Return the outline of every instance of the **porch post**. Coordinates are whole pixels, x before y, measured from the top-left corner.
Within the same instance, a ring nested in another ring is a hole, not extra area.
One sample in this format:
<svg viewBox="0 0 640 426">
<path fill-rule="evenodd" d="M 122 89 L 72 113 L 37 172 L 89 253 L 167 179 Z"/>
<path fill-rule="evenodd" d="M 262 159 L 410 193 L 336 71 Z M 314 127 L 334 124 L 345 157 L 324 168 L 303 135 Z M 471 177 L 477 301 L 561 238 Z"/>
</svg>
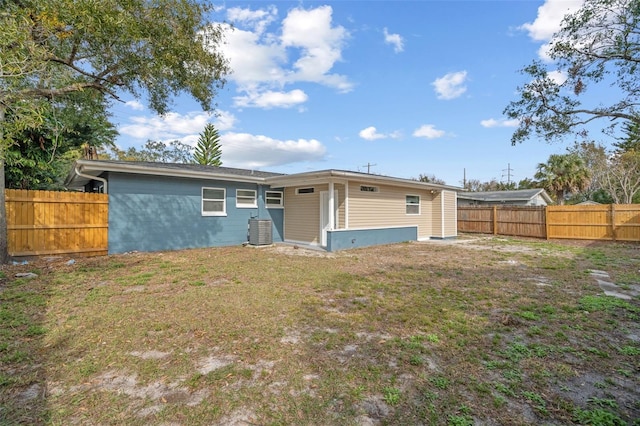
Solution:
<svg viewBox="0 0 640 426">
<path fill-rule="evenodd" d="M 330 180 L 329 184 L 328 205 L 329 214 L 328 212 L 329 218 L 329 230 L 334 230 L 335 228 L 335 213 L 334 208 L 335 204 L 334 197 L 335 194 L 334 189 L 334 182 Z"/>
</svg>

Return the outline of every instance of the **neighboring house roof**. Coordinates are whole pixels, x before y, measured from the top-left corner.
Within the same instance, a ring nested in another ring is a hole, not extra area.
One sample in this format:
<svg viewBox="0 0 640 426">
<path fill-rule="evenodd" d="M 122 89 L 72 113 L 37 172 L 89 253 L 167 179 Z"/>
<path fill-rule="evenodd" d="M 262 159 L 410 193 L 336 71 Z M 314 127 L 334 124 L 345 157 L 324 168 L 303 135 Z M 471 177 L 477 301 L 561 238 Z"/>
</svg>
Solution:
<svg viewBox="0 0 640 426">
<path fill-rule="evenodd" d="M 586 200 L 586 201 L 581 202 L 574 205 L 600 205 L 603 204 L 595 201 L 590 200 Z"/>
<path fill-rule="evenodd" d="M 207 166 L 196 164 L 166 163 L 91 160 L 90 160 L 77 160 L 65 181 L 65 186 L 69 188 L 80 188 L 88 184 L 91 179 L 101 180 L 100 175 L 106 172 L 114 172 L 203 179 L 209 179 L 262 183 L 277 187 L 298 186 L 322 183 L 326 183 L 329 179 L 356 179 L 367 182 L 395 185 L 435 190 L 446 190 L 461 191 L 459 187 L 422 182 L 408 179 L 339 170 L 326 170 L 285 175 L 284 174 L 236 168 Z"/>
<path fill-rule="evenodd" d="M 504 203 L 515 202 L 528 202 L 540 194 L 547 204 L 553 203 L 552 199 L 549 196 L 544 189 L 524 189 L 522 190 L 498 191 L 476 192 L 462 192 L 458 193 L 458 198 L 466 200 L 482 202 Z"/>
</svg>

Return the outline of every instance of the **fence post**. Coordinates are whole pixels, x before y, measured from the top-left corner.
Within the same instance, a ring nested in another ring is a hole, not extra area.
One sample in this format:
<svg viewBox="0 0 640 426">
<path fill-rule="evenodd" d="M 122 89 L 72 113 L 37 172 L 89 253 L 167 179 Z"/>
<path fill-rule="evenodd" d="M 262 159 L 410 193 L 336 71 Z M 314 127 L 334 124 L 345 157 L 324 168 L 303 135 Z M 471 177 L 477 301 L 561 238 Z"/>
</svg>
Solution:
<svg viewBox="0 0 640 426">
<path fill-rule="evenodd" d="M 497 206 L 494 205 L 493 208 L 493 235 L 497 235 L 498 231 L 497 220 Z"/>
<path fill-rule="evenodd" d="M 549 206 L 544 206 L 544 210 L 545 230 L 545 239 L 549 241 Z"/>
<path fill-rule="evenodd" d="M 611 208 L 611 212 L 610 216 L 612 232 L 612 240 L 616 242 L 616 238 L 617 230 L 616 223 L 615 204 L 611 204 L 610 206 Z"/>
</svg>

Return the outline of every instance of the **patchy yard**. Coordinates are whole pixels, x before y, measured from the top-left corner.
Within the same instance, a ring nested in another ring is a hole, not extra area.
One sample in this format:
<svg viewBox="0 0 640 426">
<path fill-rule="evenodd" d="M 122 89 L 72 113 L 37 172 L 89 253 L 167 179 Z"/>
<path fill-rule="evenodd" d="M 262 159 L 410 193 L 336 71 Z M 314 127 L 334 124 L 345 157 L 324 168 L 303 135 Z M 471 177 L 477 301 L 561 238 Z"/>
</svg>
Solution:
<svg viewBox="0 0 640 426">
<path fill-rule="evenodd" d="M 257 425 L 296 424 L 441 424 L 445 425 L 578 424 L 614 425 L 640 424 L 640 247 L 636 245 L 551 243 L 510 239 L 474 238 L 452 243 L 409 243 L 324 255 L 290 247 L 212 249 L 80 259 L 69 265 L 66 258 L 4 267 L 0 295 L 0 424 Z M 597 281 L 612 281 L 629 300 L 606 296 Z M 36 273 L 36 278 L 15 278 L 15 273 Z"/>
</svg>

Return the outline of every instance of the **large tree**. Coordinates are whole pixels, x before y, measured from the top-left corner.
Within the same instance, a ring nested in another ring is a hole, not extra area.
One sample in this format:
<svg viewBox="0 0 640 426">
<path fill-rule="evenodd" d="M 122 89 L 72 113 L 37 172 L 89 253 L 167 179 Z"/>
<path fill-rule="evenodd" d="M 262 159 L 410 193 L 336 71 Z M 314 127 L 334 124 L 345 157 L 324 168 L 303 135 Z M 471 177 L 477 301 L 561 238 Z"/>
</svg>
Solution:
<svg viewBox="0 0 640 426">
<path fill-rule="evenodd" d="M 111 146 L 117 133 L 113 124 L 109 122 L 109 115 L 104 97 L 101 93 L 94 91 L 73 93 L 56 99 L 50 103 L 42 122 L 39 126 L 26 128 L 22 131 L 14 134 L 13 143 L 7 147 L 5 154 L 6 176 L 6 187 L 22 189 L 60 189 L 72 162 L 83 155 L 86 148 L 96 149 Z"/>
<path fill-rule="evenodd" d="M 220 138 L 217 130 L 213 124 L 207 123 L 203 131 L 200 135 L 193 156 L 194 163 L 205 165 L 220 166 L 222 165 L 221 154 Z"/>
<path fill-rule="evenodd" d="M 519 120 L 519 126 L 510 140 L 515 144 L 534 136 L 543 138 L 547 141 L 559 140 L 570 134 L 585 134 L 587 124 L 600 120 L 602 130 L 609 130 L 619 122 L 624 120 L 634 123 L 640 123 L 640 116 L 637 111 L 640 100 L 640 84 L 638 69 L 640 62 L 640 0 L 585 0 L 583 6 L 576 12 L 565 17 L 559 30 L 551 40 L 548 53 L 552 63 L 548 64 L 536 60 L 522 71 L 531 81 L 518 89 L 520 98 L 510 103 L 503 112 L 510 118 Z M 602 104 L 600 98 L 582 96 L 588 91 L 597 87 L 618 94 L 618 100 L 608 104 Z M 564 78 L 551 78 L 560 75 Z"/>
<path fill-rule="evenodd" d="M 163 114 L 170 109 L 170 99 L 181 93 L 188 93 L 199 101 L 204 110 L 211 110 L 216 92 L 224 83 L 224 77 L 229 70 L 227 62 L 218 48 L 223 36 L 223 27 L 207 22 L 210 6 L 203 0 L 0 0 L 0 124 L 0 182 L 4 182 L 4 153 L 18 131 L 42 122 L 48 102 L 70 93 L 93 90 L 116 99 L 119 93 L 126 92 L 138 97 L 144 95 L 151 109 Z M 6 219 L 4 203 L 0 201 L 0 254 L 6 261 Z M 4 185 L 0 185 L 0 200 L 4 198 Z M 11 122 L 4 120 L 10 115 Z"/>
<path fill-rule="evenodd" d="M 552 154 L 546 163 L 539 163 L 537 172 L 534 177 L 540 181 L 543 187 L 555 197 L 557 203 L 561 205 L 564 204 L 565 198 L 568 194 L 583 190 L 588 186 L 590 179 L 590 172 L 581 157 L 575 154 Z"/>
</svg>

